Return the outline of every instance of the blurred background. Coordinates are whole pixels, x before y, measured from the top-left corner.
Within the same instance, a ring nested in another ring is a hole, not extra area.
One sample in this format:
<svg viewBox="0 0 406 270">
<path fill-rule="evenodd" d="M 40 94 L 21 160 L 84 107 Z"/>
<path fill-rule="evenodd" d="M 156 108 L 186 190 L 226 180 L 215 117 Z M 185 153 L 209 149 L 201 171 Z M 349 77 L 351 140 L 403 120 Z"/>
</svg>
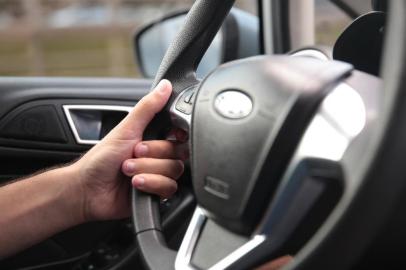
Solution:
<svg viewBox="0 0 406 270">
<path fill-rule="evenodd" d="M 0 76 L 102 76 L 125 77 L 140 77 L 139 71 L 135 65 L 132 44 L 132 39 L 136 29 L 145 24 L 172 12 L 189 9 L 194 0 L 0 0 Z M 326 0 L 317 0 L 316 22 L 319 30 L 317 36 L 319 42 L 329 46 L 349 21 L 348 17 Z M 236 6 L 256 15 L 256 0 L 238 0 Z"/>
</svg>

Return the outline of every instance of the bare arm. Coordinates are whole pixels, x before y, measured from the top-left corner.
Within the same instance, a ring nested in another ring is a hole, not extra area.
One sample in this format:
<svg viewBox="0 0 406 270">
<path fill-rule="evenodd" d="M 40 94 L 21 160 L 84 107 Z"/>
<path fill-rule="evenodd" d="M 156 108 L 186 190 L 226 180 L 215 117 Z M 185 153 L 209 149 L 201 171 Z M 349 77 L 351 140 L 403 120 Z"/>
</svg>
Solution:
<svg viewBox="0 0 406 270">
<path fill-rule="evenodd" d="M 17 252 L 22 248 L 30 246 L 56 233 L 78 224 L 84 222 L 84 217 L 81 211 L 80 190 L 75 190 L 78 186 L 72 183 L 76 181 L 72 168 L 68 167 L 49 171 L 21 181 L 0 188 L 0 259 Z"/>
</svg>

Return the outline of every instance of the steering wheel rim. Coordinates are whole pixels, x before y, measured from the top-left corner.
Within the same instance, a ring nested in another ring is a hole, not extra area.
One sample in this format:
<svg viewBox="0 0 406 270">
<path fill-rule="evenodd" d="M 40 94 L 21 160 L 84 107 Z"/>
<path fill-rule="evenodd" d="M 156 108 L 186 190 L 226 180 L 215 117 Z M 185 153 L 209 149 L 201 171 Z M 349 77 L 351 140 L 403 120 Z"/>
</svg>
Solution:
<svg viewBox="0 0 406 270">
<path fill-rule="evenodd" d="M 406 5 L 404 1 L 395 0 L 388 3 L 390 14 L 387 19 L 387 25 L 381 75 L 384 81 L 384 95 L 381 101 L 382 109 L 377 123 L 375 135 L 368 152 L 365 156 L 365 163 L 369 164 L 368 168 L 362 167 L 357 173 L 357 177 L 367 179 L 367 184 L 356 198 L 352 199 L 345 214 L 337 213 L 331 216 L 327 224 L 309 242 L 296 257 L 287 269 L 320 269 L 327 266 L 331 269 L 349 269 L 363 253 L 382 227 L 396 204 L 404 194 L 405 183 L 403 179 L 406 174 L 405 168 L 400 164 L 396 164 L 392 161 L 404 159 L 405 152 L 401 148 L 405 125 L 400 125 L 404 121 L 406 97 L 402 89 L 406 83 L 405 70 L 406 49 L 404 45 L 406 41 Z M 390 177 L 390 184 L 381 181 Z M 363 226 L 365 219 L 369 221 L 367 226 Z"/>
<path fill-rule="evenodd" d="M 205 53 L 221 26 L 225 18 L 236 0 L 215 1 L 217 0 L 198 0 L 194 4 L 188 14 L 183 27 L 178 34 L 166 53 L 152 85 L 152 89 L 163 79 L 167 79 L 171 81 L 173 88 L 173 93 L 166 106 L 153 120 L 148 127 L 144 135 L 144 139 L 150 139 L 163 138 L 172 126 L 171 115 L 171 108 L 184 90 L 197 85 L 200 82 L 196 76 L 197 67 Z M 151 269 L 174 269 L 166 260 L 156 260 L 155 256 L 149 256 L 149 252 L 144 252 L 146 243 L 152 243 L 155 250 L 165 255 L 165 259 L 174 262 L 176 253 L 167 248 L 162 234 L 160 217 L 159 212 L 159 198 L 134 189 L 132 191 L 132 203 L 133 221 L 138 244 L 144 261 L 147 267 Z M 142 240 L 139 236 L 146 231 L 147 235 L 144 240 L 144 244 L 139 244 Z M 175 118 L 183 129 L 185 119 Z"/>
<path fill-rule="evenodd" d="M 405 29 L 405 16 L 406 4 L 402 1 L 393 1 L 390 20 L 390 31 L 387 38 L 388 42 L 386 52 L 391 51 L 386 56 L 384 78 L 392 84 L 386 84 L 382 113 L 375 121 L 373 134 L 369 138 L 368 154 L 359 167 L 353 169 L 352 180 L 357 179 L 358 186 L 341 198 L 340 203 L 317 231 L 299 252 L 289 267 L 293 269 L 316 269 L 328 266 L 331 269 L 341 269 L 349 267 L 366 246 L 383 223 L 384 218 L 390 211 L 371 212 L 372 204 L 382 209 L 389 210 L 401 193 L 400 192 L 405 185 L 401 179 L 406 173 L 401 166 L 395 166 L 384 158 L 386 152 L 389 156 L 398 157 L 404 156 L 399 146 L 405 131 L 397 123 L 402 120 L 401 114 L 403 101 L 401 87 L 403 83 L 401 73 L 406 69 L 403 65 L 406 54 L 402 44 L 394 41 L 400 37 L 406 42 Z M 174 95 L 162 116 L 167 124 L 170 116 L 169 112 L 184 90 L 199 83 L 194 74 L 197 65 L 234 1 L 202 1 L 196 2 L 189 15 L 185 26 L 167 53 L 156 79 L 155 83 L 161 79 L 166 78 L 173 81 L 175 89 Z M 173 269 L 176 253 L 166 248 L 163 238 L 160 233 L 158 203 L 148 195 L 135 191 L 133 195 L 133 216 L 137 235 L 137 239 L 143 259 L 149 269 Z M 253 257 L 236 267 L 242 269 L 251 267 L 267 258 L 265 253 Z M 191 64 L 181 68 L 175 66 L 184 64 L 186 52 L 194 51 L 198 51 Z M 393 196 L 384 200 L 374 200 L 372 194 L 376 195 L 377 190 L 384 190 Z M 382 176 L 389 175 L 393 176 L 393 185 L 386 185 L 380 181 Z M 355 232 L 351 229 L 361 227 L 363 217 L 371 221 L 366 229 L 359 230 Z M 197 27 L 193 17 L 199 18 L 199 31 L 189 31 Z M 353 239 L 356 232 L 357 240 L 349 247 L 347 241 Z M 191 36 L 192 32 L 200 37 L 205 36 L 205 42 L 201 42 L 196 36 Z M 214 21 L 207 18 L 214 18 L 203 14 L 209 14 L 218 18 Z M 150 254 L 151 250 L 154 250 L 160 254 Z M 227 265 L 234 269 L 236 265 Z M 363 215 L 359 215 L 361 207 Z M 195 46 L 196 40 L 200 46 Z M 378 82 L 375 87 L 380 87 Z M 186 36 L 186 42 L 182 39 Z M 362 206 L 368 206 L 364 210 Z"/>
</svg>

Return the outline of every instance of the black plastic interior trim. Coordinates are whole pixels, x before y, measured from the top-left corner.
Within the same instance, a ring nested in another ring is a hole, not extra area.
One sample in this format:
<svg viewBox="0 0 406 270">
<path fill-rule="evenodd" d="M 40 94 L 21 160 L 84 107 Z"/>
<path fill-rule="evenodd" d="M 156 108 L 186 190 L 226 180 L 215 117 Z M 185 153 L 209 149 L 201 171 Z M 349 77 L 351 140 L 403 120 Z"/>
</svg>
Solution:
<svg viewBox="0 0 406 270">
<path fill-rule="evenodd" d="M 62 108 L 65 105 L 111 105 L 134 106 L 135 102 L 115 100 L 98 100 L 82 98 L 83 99 L 50 99 L 38 100 L 26 103 L 19 106 L 10 112 L 0 120 L 0 128 L 22 112 L 30 108 L 43 105 L 49 105 L 54 106 L 63 129 L 67 137 L 67 142 L 55 142 L 21 139 L 0 136 L 0 146 L 5 146 L 26 149 L 41 149 L 48 150 L 46 149 L 76 152 L 83 152 L 91 147 L 88 145 L 78 145 L 73 135 Z"/>
<path fill-rule="evenodd" d="M 291 50 L 290 30 L 289 15 L 289 8 L 290 0 L 272 0 L 272 12 L 271 16 L 272 16 L 273 39 L 274 53 L 279 54 L 285 54 Z"/>
<path fill-rule="evenodd" d="M 137 101 L 149 92 L 152 81 L 143 79 L 116 79 L 94 78 L 53 78 L 31 77 L 20 77 L 17 79 L 14 77 L 0 77 L 0 104 L 3 104 L 0 108 L 0 119 L 13 109 L 22 104 L 32 101 L 43 99 L 69 99 L 74 100 L 91 99 L 102 100 L 133 101 Z"/>
<path fill-rule="evenodd" d="M 265 47 L 264 42 L 265 44 L 264 35 L 264 23 L 263 8 L 263 4 L 261 0 L 258 0 L 257 3 L 257 12 L 259 19 L 259 54 L 261 54 L 261 55 L 265 53 Z"/>
<path fill-rule="evenodd" d="M 224 39 L 223 43 L 222 54 L 222 61 L 220 62 L 224 63 L 237 59 L 239 48 L 239 31 L 237 21 L 233 14 L 231 12 L 226 18 L 224 22 L 223 26 L 221 30 L 223 34 L 223 39 Z"/>
<path fill-rule="evenodd" d="M 386 12 L 388 11 L 388 1 L 386 0 L 372 0 L 372 5 L 374 10 Z"/>
</svg>

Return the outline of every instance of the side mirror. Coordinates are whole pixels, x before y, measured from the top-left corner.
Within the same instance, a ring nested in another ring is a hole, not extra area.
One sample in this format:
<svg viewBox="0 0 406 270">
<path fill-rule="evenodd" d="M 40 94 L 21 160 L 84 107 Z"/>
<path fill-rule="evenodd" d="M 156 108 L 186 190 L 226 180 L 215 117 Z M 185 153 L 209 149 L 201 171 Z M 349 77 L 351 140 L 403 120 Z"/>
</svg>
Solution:
<svg viewBox="0 0 406 270">
<path fill-rule="evenodd" d="M 233 60 L 260 54 L 259 41 L 259 21 L 257 17 L 241 10 L 233 8 L 202 60 L 197 70 L 197 76 L 202 78 L 219 65 L 226 62 Z M 140 71 L 145 78 L 154 78 L 166 51 L 182 25 L 185 19 L 187 11 L 183 11 L 165 17 L 157 21 L 155 21 L 143 27 L 135 34 L 134 43 L 134 47 L 137 63 Z"/>
</svg>

